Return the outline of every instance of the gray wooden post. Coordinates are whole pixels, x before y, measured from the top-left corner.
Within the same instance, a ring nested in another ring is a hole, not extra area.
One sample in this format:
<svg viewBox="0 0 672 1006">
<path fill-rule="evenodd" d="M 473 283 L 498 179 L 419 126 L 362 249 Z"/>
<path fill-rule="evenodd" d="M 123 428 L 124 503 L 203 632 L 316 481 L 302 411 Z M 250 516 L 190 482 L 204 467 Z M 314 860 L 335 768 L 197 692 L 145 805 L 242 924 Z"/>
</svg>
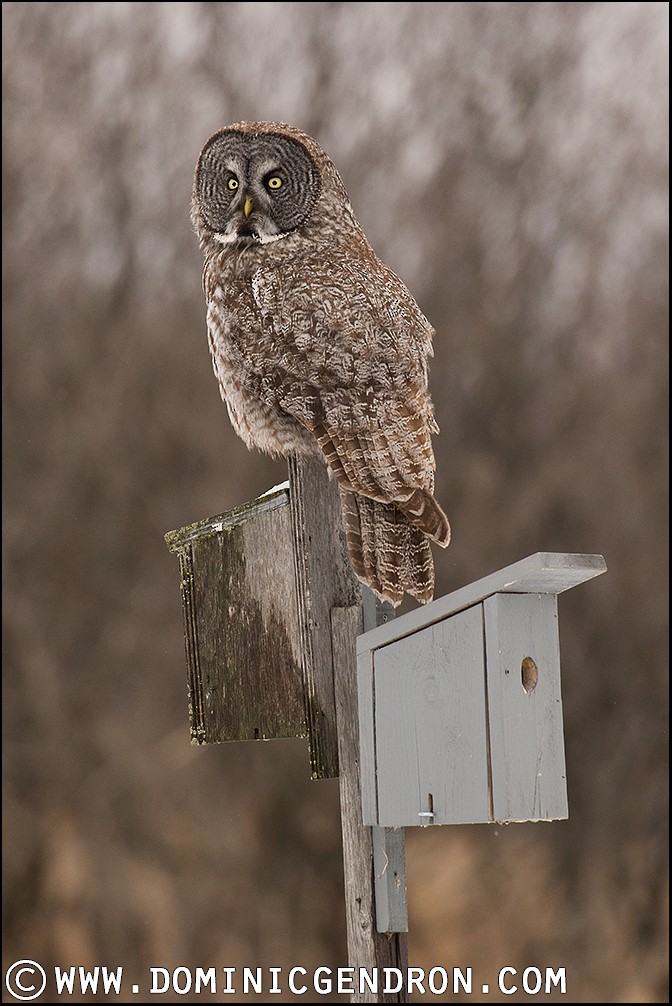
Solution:
<svg viewBox="0 0 672 1006">
<path fill-rule="evenodd" d="M 348 951 L 350 966 L 383 974 L 382 967 L 394 967 L 404 971 L 407 966 L 407 921 L 405 861 L 403 831 L 365 826 L 362 821 L 357 698 L 356 636 L 393 618 L 394 608 L 380 603 L 368 588 L 362 587 L 353 575 L 347 555 L 337 487 L 320 461 L 290 461 L 290 494 L 296 550 L 297 578 L 309 725 L 322 739 L 313 746 L 313 775 L 339 775 Z M 396 994 L 372 993 L 367 989 L 352 996 L 353 1003 L 408 1001 L 404 987 Z"/>
</svg>

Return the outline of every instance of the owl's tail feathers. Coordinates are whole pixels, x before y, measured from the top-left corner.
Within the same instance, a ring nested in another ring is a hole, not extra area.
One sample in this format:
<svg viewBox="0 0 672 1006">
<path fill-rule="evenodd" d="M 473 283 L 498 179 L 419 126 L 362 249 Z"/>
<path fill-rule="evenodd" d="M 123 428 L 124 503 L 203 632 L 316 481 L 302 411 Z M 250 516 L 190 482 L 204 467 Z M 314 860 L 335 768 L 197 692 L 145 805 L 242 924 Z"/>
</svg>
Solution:
<svg viewBox="0 0 672 1006">
<path fill-rule="evenodd" d="M 399 508 L 417 528 L 443 548 L 447 547 L 451 538 L 451 529 L 446 515 L 442 508 L 430 493 L 423 489 L 415 489 L 408 499 L 398 504 Z"/>
<path fill-rule="evenodd" d="M 451 530 L 446 514 L 428 489 L 406 484 L 399 470 L 399 458 L 393 457 L 388 445 L 384 442 L 378 457 L 378 469 L 373 469 L 369 464 L 379 446 L 368 438 L 363 448 L 360 437 L 353 435 L 349 436 L 346 443 L 322 423 L 318 423 L 312 429 L 324 454 L 327 465 L 338 481 L 342 493 L 350 493 L 360 504 L 365 497 L 384 506 L 389 504 L 399 509 L 418 530 L 444 548 L 448 546 L 451 536 Z M 415 456 L 403 458 L 404 468 L 412 471 L 420 467 L 431 472 L 433 468 L 433 457 L 427 434 L 425 457 L 419 461 Z"/>
<path fill-rule="evenodd" d="M 341 500 L 350 559 L 355 573 L 360 580 L 369 585 L 378 596 L 396 606 L 400 603 L 406 591 L 421 602 L 431 601 L 434 589 L 434 567 L 429 543 L 425 533 L 397 505 L 382 503 L 341 488 Z"/>
</svg>

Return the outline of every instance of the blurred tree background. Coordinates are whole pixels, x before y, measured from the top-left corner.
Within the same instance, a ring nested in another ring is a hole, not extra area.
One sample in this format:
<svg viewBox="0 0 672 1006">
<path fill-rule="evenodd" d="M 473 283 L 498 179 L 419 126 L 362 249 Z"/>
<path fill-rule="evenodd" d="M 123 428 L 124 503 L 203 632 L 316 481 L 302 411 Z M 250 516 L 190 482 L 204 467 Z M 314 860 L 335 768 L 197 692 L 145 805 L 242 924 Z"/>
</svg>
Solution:
<svg viewBox="0 0 672 1006">
<path fill-rule="evenodd" d="M 338 165 L 361 223 L 381 258 L 403 277 L 437 330 L 430 380 L 441 434 L 436 440 L 438 491 L 453 524 L 454 541 L 436 560 L 439 595 L 538 550 L 603 553 L 608 574 L 559 598 L 570 818 L 562 823 L 420 830 L 408 836 L 411 965 L 467 967 L 494 986 L 499 967 L 565 966 L 573 1002 L 667 1002 L 667 108 L 668 4 L 652 3 L 3 3 L 4 165 L 4 340 L 5 966 L 20 957 L 52 965 L 124 965 L 129 981 L 145 982 L 149 966 L 342 966 L 346 963 L 337 783 L 311 782 L 302 741 L 192 749 L 189 743 L 178 569 L 162 533 L 240 504 L 286 478 L 283 466 L 248 452 L 232 432 L 211 371 L 200 282 L 201 258 L 188 220 L 192 173 L 202 143 L 214 130 L 239 119 L 280 119 L 313 133 Z"/>
</svg>

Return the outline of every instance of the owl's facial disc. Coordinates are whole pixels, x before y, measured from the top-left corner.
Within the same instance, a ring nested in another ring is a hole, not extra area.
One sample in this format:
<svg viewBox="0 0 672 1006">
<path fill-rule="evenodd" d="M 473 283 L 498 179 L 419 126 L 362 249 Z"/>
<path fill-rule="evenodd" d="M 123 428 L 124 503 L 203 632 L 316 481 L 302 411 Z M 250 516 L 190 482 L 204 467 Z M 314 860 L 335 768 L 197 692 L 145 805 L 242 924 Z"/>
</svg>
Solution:
<svg viewBox="0 0 672 1006">
<path fill-rule="evenodd" d="M 308 217 L 319 191 L 319 176 L 312 158 L 298 141 L 276 134 L 242 134 L 234 130 L 215 135 L 202 151 L 197 170 L 197 193 L 203 218 L 218 243 L 240 247 L 271 243 L 296 230 Z"/>
</svg>

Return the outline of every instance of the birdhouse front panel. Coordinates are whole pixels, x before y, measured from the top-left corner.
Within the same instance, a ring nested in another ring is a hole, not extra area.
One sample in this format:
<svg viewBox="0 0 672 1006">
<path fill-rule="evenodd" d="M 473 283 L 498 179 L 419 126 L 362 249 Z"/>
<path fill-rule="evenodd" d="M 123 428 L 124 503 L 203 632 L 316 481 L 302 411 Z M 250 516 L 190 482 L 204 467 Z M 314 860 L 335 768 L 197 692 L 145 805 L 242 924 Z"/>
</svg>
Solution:
<svg viewBox="0 0 672 1006">
<path fill-rule="evenodd" d="M 377 775 L 378 823 L 386 826 L 479 822 L 489 820 L 485 679 L 482 607 L 476 606 L 376 651 L 373 670 Z"/>
</svg>

